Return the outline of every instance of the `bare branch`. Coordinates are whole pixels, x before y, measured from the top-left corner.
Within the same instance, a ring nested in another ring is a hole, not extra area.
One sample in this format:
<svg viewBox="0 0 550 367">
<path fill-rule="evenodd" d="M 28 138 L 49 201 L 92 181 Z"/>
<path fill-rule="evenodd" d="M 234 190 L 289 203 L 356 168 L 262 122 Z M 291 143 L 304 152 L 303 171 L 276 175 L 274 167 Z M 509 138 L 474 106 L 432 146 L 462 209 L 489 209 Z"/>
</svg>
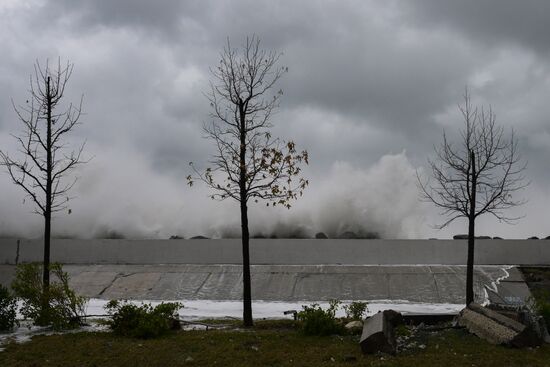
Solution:
<svg viewBox="0 0 550 367">
<path fill-rule="evenodd" d="M 442 214 L 450 218 L 437 227 L 441 229 L 460 217 L 470 217 L 470 208 L 474 207 L 474 218 L 484 214 L 491 214 L 500 221 L 512 223 L 520 218 L 504 214 L 505 210 L 523 204 L 523 200 L 513 199 L 513 195 L 527 186 L 524 175 L 526 163 L 522 163 L 517 150 L 517 142 L 513 130 L 508 140 L 504 136 L 504 129 L 496 125 L 496 115 L 491 107 L 473 107 L 468 90 L 465 91 L 463 104 L 458 106 L 464 121 L 464 128 L 460 133 L 462 140 L 458 146 L 453 146 L 443 133 L 443 143 L 435 149 L 437 160 L 428 160 L 433 181 L 425 181 L 417 174 L 422 199 L 431 202 L 441 209 Z M 469 157 L 472 152 L 475 157 L 476 175 L 472 177 L 472 169 Z M 471 196 L 475 189 L 475 203 Z"/>
<path fill-rule="evenodd" d="M 269 132 L 271 116 L 278 107 L 282 91 L 272 93 L 272 89 L 288 68 L 276 66 L 282 54 L 261 49 L 259 40 L 255 35 L 246 39 L 242 49 L 234 49 L 229 40 L 221 53 L 219 65 L 211 70 L 213 78 L 207 97 L 212 108 L 211 122 L 203 127 L 206 137 L 214 142 L 217 151 L 209 162 L 211 167 L 202 172 L 198 170 L 190 163 L 196 177 L 188 176 L 190 186 L 195 180 L 201 181 L 216 192 L 211 198 L 221 200 L 232 198 L 241 202 L 252 198 L 256 201 L 267 200 L 269 204 L 290 207 L 290 201 L 300 196 L 309 182 L 299 176 L 301 172 L 300 163 L 308 163 L 307 151 L 297 152 L 292 141 L 286 143 L 272 138 Z"/>
<path fill-rule="evenodd" d="M 17 159 L 13 158 L 6 153 L 0 151 L 0 165 L 4 165 L 13 182 L 19 186 L 31 197 L 38 208 L 37 213 L 45 216 L 48 211 L 53 212 L 61 210 L 66 207 L 68 199 L 67 193 L 74 185 L 75 179 L 70 180 L 67 184 L 65 175 L 78 165 L 88 161 L 81 159 L 84 143 L 76 150 L 68 150 L 67 145 L 62 142 L 66 134 L 70 132 L 79 122 L 82 112 L 82 97 L 78 105 L 69 104 L 65 109 L 61 105 L 66 86 L 72 74 L 73 66 L 69 61 L 63 66 L 59 58 L 56 67 L 52 69 L 48 60 L 43 67 L 38 60 L 34 65 L 34 72 L 30 77 L 30 98 L 24 106 L 18 106 L 12 101 L 13 106 L 18 118 L 23 125 L 23 131 L 18 135 L 13 135 L 18 143 L 21 158 Z"/>
</svg>

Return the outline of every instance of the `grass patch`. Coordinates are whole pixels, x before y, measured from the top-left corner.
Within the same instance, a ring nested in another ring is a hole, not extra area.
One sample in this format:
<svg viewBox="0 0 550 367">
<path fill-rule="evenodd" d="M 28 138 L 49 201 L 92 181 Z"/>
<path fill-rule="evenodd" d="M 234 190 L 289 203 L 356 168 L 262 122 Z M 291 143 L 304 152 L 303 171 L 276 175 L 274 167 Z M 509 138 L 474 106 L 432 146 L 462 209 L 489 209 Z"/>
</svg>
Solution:
<svg viewBox="0 0 550 367">
<path fill-rule="evenodd" d="M 287 320 L 277 322 L 268 320 L 256 322 L 257 326 L 251 330 L 230 330 L 184 331 L 154 339 L 143 340 L 117 336 L 111 333 L 82 333 L 34 337 L 31 342 L 20 344 L 9 343 L 4 351 L 0 353 L 0 365 L 4 367 L 15 366 L 125 366 L 133 367 L 152 366 L 370 366 L 521 366 L 547 366 L 550 359 L 550 346 L 546 345 L 540 348 L 520 350 L 491 345 L 461 330 L 449 330 L 428 334 L 423 341 L 426 349 L 416 349 L 394 356 L 363 356 L 360 351 L 357 336 L 306 336 L 294 329 L 295 325 Z"/>
</svg>

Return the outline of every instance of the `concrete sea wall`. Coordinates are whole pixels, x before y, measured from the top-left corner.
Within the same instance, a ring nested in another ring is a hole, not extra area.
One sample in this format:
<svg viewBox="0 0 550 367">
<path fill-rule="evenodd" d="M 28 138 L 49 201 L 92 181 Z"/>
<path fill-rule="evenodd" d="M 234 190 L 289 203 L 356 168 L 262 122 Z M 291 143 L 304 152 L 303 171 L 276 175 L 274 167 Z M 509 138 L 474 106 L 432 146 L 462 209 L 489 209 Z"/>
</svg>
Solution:
<svg viewBox="0 0 550 367">
<path fill-rule="evenodd" d="M 331 239 L 325 240 L 303 239 L 251 239 L 251 263 L 256 264 L 286 265 L 337 264 L 360 265 L 397 265 L 420 264 L 462 265 L 466 263 L 467 242 L 463 240 L 355 240 Z M 69 239 L 52 239 L 51 252 L 51 260 L 69 264 L 241 264 L 241 244 L 239 239 L 155 240 L 96 239 L 92 240 Z M 476 240 L 475 262 L 479 265 L 550 265 L 550 240 Z M 42 240 L 21 240 L 11 239 L 0 239 L 0 264 L 13 264 L 20 262 L 40 261 L 42 257 Z"/>
</svg>

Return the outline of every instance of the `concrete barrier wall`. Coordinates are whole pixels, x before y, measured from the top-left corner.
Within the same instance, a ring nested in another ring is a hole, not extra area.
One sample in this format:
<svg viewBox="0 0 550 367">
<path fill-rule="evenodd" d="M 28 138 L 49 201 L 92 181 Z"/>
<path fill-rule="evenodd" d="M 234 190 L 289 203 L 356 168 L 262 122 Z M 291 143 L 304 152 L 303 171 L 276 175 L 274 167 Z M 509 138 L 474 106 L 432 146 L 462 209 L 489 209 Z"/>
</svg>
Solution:
<svg viewBox="0 0 550 367">
<path fill-rule="evenodd" d="M 272 239 L 251 239 L 251 263 L 256 264 L 320 264 L 381 265 L 420 264 L 462 265 L 466 263 L 467 241 L 463 240 L 354 240 Z M 239 239 L 206 240 L 101 240 L 52 239 L 51 254 L 52 260 L 69 264 L 241 264 L 241 244 Z M 484 265 L 513 265 L 517 264 L 550 265 L 550 240 L 476 240 L 475 264 Z M 17 261 L 21 262 L 42 261 L 42 240 L 0 239 L 0 263 L 13 264 Z"/>
</svg>

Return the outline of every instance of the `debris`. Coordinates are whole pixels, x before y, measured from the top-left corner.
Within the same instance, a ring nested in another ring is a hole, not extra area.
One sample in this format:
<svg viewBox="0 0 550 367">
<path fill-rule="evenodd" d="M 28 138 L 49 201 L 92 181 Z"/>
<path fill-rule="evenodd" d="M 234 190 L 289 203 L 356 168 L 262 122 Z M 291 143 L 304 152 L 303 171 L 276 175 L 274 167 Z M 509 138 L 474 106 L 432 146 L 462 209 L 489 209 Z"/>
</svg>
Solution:
<svg viewBox="0 0 550 367">
<path fill-rule="evenodd" d="M 472 303 L 461 311 L 458 317 L 458 325 L 467 327 L 468 331 L 493 344 L 507 345 L 521 348 L 524 347 L 541 346 L 542 340 L 532 328 L 528 327 L 517 321 L 474 303 Z"/>
<path fill-rule="evenodd" d="M 393 354 L 395 354 L 397 345 L 394 330 L 395 326 L 399 324 L 402 320 L 401 314 L 392 310 L 387 310 L 376 314 L 365 320 L 362 335 L 360 341 L 362 351 L 366 354 L 372 354 L 378 352 Z"/>
</svg>

